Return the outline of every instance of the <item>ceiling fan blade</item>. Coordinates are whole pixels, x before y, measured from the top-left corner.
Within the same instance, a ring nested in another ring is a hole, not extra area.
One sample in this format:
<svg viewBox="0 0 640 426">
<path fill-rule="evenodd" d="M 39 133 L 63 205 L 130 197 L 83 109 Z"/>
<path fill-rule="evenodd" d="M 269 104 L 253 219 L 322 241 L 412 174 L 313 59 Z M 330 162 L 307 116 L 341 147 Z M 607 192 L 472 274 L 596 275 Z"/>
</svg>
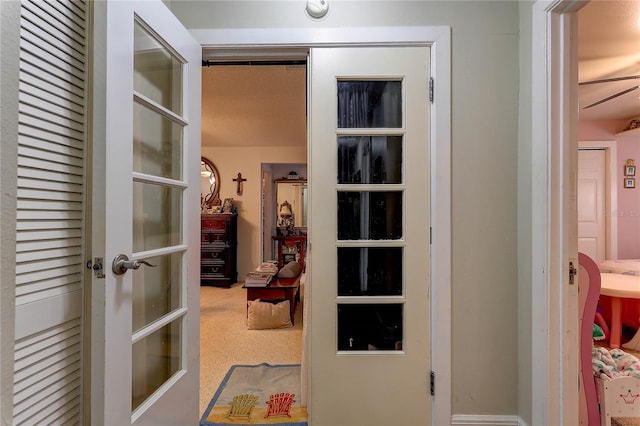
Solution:
<svg viewBox="0 0 640 426">
<path fill-rule="evenodd" d="M 586 85 L 603 83 L 620 81 L 638 79 L 640 80 L 640 75 L 630 75 L 632 76 L 615 77 L 602 79 L 587 81 L 579 83 L 579 85 Z"/>
<path fill-rule="evenodd" d="M 581 109 L 587 109 L 598 105 L 608 101 L 625 94 L 638 89 L 640 86 L 634 86 L 634 87 L 624 90 L 613 95 L 586 106 Z"/>
</svg>

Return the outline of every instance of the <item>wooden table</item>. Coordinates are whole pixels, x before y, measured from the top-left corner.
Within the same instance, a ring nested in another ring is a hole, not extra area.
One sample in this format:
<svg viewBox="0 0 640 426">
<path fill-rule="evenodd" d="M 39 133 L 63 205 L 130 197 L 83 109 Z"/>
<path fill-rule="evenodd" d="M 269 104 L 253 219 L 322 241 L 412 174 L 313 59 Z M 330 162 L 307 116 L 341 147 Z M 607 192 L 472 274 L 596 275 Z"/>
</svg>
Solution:
<svg viewBox="0 0 640 426">
<path fill-rule="evenodd" d="M 289 300 L 290 304 L 290 316 L 292 324 L 294 323 L 294 318 L 297 302 L 299 298 L 298 290 L 299 292 L 301 274 L 292 278 L 279 278 L 275 277 L 266 287 L 242 286 L 247 289 L 247 301 L 250 301 L 258 299 L 271 301 L 280 299 Z"/>
<path fill-rule="evenodd" d="M 627 298 L 640 299 L 640 276 L 629 275 L 610 273 L 601 273 L 601 287 L 600 294 L 611 297 L 611 329 L 610 344 L 611 348 L 620 348 L 622 326 L 621 325 L 621 319 L 622 311 L 621 307 L 623 298 Z M 635 336 L 632 340 L 636 340 Z"/>
</svg>

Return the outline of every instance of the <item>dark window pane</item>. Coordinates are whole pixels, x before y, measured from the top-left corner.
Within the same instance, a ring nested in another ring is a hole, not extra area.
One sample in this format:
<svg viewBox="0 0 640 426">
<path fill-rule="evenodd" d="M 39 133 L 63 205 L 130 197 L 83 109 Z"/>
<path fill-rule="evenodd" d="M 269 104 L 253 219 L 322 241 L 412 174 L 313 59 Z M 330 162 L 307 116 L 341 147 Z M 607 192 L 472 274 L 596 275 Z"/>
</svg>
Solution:
<svg viewBox="0 0 640 426">
<path fill-rule="evenodd" d="M 402 93 L 400 81 L 338 81 L 338 128 L 402 128 Z"/>
<path fill-rule="evenodd" d="M 402 237 L 402 192 L 398 191 L 392 192 L 374 192 L 365 191 L 361 192 L 338 192 L 338 240 L 352 240 L 369 239 L 373 240 L 390 239 L 398 239 Z"/>
<path fill-rule="evenodd" d="M 366 247 L 338 247 L 338 296 L 353 296 L 402 295 L 402 248 L 398 247 L 370 248 Z"/>
<path fill-rule="evenodd" d="M 382 184 L 386 183 L 395 184 L 402 182 L 402 136 L 343 136 L 338 138 L 338 183 L 345 183 Z"/>
<path fill-rule="evenodd" d="M 403 304 L 338 304 L 338 351 L 384 350 L 402 350 L 403 332 Z"/>
</svg>

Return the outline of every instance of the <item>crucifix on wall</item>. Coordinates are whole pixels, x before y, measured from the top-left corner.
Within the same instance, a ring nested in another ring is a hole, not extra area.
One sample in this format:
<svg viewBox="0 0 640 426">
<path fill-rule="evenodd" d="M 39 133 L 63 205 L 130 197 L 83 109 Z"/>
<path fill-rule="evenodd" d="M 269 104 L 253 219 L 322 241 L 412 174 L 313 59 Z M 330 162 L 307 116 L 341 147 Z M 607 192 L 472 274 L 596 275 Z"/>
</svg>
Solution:
<svg viewBox="0 0 640 426">
<path fill-rule="evenodd" d="M 234 182 L 237 182 L 237 195 L 242 195 L 243 191 L 243 182 L 248 180 L 244 178 L 242 178 L 241 172 L 238 172 L 237 176 L 238 177 L 233 179 Z"/>
</svg>

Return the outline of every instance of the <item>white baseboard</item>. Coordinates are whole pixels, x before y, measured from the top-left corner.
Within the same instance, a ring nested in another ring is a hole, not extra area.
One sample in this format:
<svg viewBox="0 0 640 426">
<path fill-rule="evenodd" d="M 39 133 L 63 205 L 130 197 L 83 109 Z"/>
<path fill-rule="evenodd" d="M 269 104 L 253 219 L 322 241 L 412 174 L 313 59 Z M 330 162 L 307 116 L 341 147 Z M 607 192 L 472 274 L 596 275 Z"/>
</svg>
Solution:
<svg viewBox="0 0 640 426">
<path fill-rule="evenodd" d="M 505 415 L 452 415 L 451 425 L 454 426 L 508 426 L 528 426 L 525 422 L 517 416 Z"/>
</svg>

